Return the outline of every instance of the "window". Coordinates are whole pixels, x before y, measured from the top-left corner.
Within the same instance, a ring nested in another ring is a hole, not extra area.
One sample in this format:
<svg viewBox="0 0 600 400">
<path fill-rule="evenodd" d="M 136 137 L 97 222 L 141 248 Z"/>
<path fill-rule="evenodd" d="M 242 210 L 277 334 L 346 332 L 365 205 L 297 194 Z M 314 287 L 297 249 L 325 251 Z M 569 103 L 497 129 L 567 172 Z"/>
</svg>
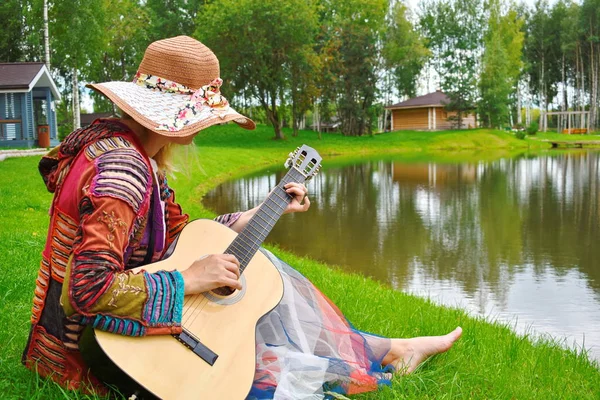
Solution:
<svg viewBox="0 0 600 400">
<path fill-rule="evenodd" d="M 21 107 L 20 96 L 15 96 L 15 93 L 4 93 L 4 106 L 3 115 L 4 119 L 21 119 Z"/>
<path fill-rule="evenodd" d="M 13 93 L 5 93 L 0 98 L 0 120 L 21 120 L 21 101 L 22 95 Z M 21 130 L 21 122 L 6 122 L 4 123 L 0 123 L 0 139 L 5 140 L 13 140 L 20 139 L 22 135 Z"/>
</svg>

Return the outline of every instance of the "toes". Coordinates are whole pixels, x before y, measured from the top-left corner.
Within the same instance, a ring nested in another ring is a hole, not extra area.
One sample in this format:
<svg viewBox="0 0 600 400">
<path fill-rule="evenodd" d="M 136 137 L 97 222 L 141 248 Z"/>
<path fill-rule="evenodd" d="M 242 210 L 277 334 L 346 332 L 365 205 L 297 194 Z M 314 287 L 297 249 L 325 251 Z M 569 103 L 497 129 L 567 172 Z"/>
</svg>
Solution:
<svg viewBox="0 0 600 400">
<path fill-rule="evenodd" d="M 447 335 L 451 336 L 453 342 L 460 338 L 462 334 L 462 329 L 461 327 L 457 327 L 454 331 L 451 332 Z"/>
</svg>

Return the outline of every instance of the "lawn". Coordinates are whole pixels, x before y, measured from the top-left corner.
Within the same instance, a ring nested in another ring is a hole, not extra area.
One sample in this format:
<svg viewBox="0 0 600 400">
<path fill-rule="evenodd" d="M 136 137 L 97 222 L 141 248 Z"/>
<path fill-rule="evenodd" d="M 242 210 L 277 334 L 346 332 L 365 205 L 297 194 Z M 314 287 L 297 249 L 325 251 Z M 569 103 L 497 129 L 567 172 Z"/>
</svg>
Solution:
<svg viewBox="0 0 600 400">
<path fill-rule="evenodd" d="M 577 134 L 562 134 L 554 132 L 539 132 L 535 135 L 528 138 L 535 140 L 565 141 L 600 141 L 600 134 L 595 133 L 587 135 Z"/>
<path fill-rule="evenodd" d="M 566 350 L 558 342 L 529 335 L 517 335 L 506 325 L 471 317 L 461 310 L 439 306 L 427 300 L 402 293 L 362 276 L 343 273 L 337 268 L 273 248 L 276 254 L 307 276 L 340 307 L 356 327 L 385 336 L 406 337 L 444 334 L 460 324 L 465 334 L 451 351 L 431 359 L 412 375 L 394 378 L 393 385 L 378 392 L 352 397 L 358 399 L 599 399 L 600 373 L 598 364 L 589 360 L 585 352 Z M 286 131 L 287 139 L 283 141 L 272 140 L 272 129 L 262 126 L 250 133 L 230 125 L 210 128 L 196 138 L 197 147 L 178 152 L 178 173 L 170 182 L 184 208 L 193 218 L 214 216 L 211 211 L 203 208 L 200 201 L 203 194 L 223 181 L 284 161 L 288 152 L 303 143 L 316 148 L 325 158 L 324 163 L 334 163 L 341 159 L 404 154 L 407 158 L 458 161 L 466 158 L 491 159 L 529 151 L 545 151 L 546 145 L 537 141 L 515 139 L 511 134 L 483 129 L 464 132 L 402 132 L 355 138 L 325 133 L 320 141 L 314 132 L 302 131 L 299 137 L 291 137 L 291 132 Z M 20 364 L 21 352 L 26 342 L 34 283 L 48 222 L 47 211 L 51 200 L 37 172 L 37 156 L 6 160 L 0 163 L 0 205 L 3 211 L 0 215 L 0 297 L 0 370 L 2 399 L 53 399 L 86 397 L 63 391 L 55 385 L 38 379 Z"/>
</svg>

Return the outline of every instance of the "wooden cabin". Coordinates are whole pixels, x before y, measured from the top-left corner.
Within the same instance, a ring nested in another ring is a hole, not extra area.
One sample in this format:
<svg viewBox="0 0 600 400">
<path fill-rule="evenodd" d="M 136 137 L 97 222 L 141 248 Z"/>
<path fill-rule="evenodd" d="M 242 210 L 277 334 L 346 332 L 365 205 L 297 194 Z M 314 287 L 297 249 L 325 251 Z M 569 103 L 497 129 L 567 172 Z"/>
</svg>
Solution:
<svg viewBox="0 0 600 400">
<path fill-rule="evenodd" d="M 58 144 L 55 101 L 60 100 L 60 94 L 49 72 L 44 63 L 0 63 L 0 147 L 48 147 Z"/>
<path fill-rule="evenodd" d="M 457 129 L 456 122 L 451 119 L 458 113 L 445 111 L 445 107 L 450 101 L 447 95 L 438 90 L 438 91 L 414 98 L 386 107 L 387 109 L 391 110 L 391 131 L 406 130 L 440 130 Z M 471 113 L 463 116 L 462 125 L 462 129 L 476 127 L 476 119 L 475 114 Z"/>
</svg>

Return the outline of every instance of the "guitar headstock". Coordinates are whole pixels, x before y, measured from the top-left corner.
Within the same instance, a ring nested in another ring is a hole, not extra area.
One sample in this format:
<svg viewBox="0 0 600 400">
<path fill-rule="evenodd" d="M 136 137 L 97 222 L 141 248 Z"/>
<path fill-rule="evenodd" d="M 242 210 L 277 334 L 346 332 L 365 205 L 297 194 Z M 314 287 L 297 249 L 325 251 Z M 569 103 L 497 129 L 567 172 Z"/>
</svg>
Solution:
<svg viewBox="0 0 600 400">
<path fill-rule="evenodd" d="M 294 152 L 290 153 L 288 158 L 285 163 L 286 168 L 293 168 L 300 172 L 304 176 L 306 181 L 308 181 L 318 173 L 321 167 L 322 158 L 316 150 L 306 145 L 297 148 Z"/>
</svg>

